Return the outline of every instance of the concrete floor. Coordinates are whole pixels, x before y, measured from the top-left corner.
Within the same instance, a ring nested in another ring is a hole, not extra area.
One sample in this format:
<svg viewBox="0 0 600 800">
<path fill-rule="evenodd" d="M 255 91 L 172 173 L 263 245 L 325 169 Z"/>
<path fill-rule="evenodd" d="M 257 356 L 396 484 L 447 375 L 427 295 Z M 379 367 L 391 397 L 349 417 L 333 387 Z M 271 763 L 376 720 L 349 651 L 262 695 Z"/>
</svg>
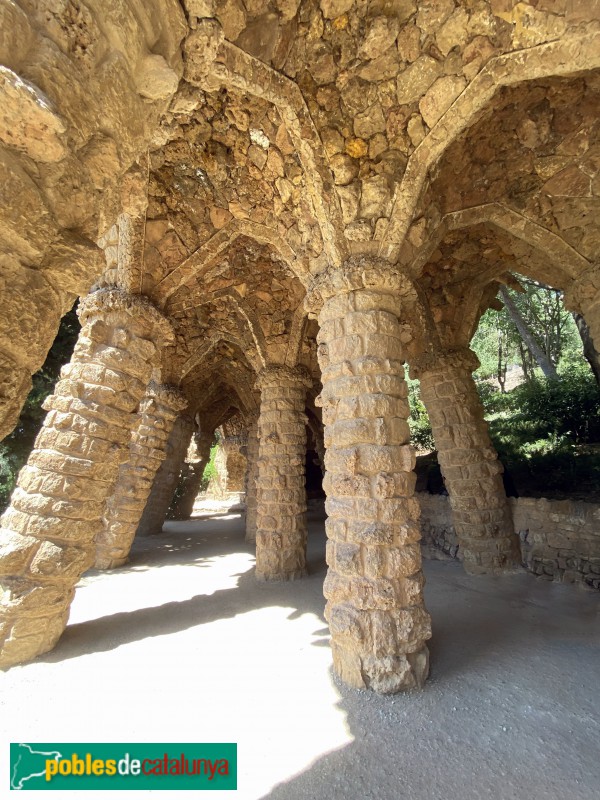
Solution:
<svg viewBox="0 0 600 800">
<path fill-rule="evenodd" d="M 589 800 L 600 796 L 600 723 L 597 715 L 600 683 L 600 597 L 581 588 L 542 582 L 525 573 L 503 578 L 468 578 L 457 563 L 426 562 L 426 601 L 434 621 L 431 677 L 424 692 L 385 698 L 344 688 L 332 677 L 328 631 L 323 619 L 324 538 L 322 510 L 316 505 L 310 511 L 310 577 L 291 584 L 256 584 L 253 578 L 251 548 L 243 542 L 243 522 L 238 514 L 167 525 L 165 534 L 136 544 L 130 565 L 110 574 L 89 572 L 82 581 L 73 606 L 70 624 L 53 654 L 3 674 L 0 689 L 0 726 L 4 754 L 9 741 L 50 742 L 175 742 L 238 741 L 239 791 L 202 793 L 202 797 L 339 800 L 513 800 Z M 1 758 L 0 786 L 8 787 L 8 758 Z M 111 792 L 110 797 L 130 797 L 131 792 Z"/>
</svg>

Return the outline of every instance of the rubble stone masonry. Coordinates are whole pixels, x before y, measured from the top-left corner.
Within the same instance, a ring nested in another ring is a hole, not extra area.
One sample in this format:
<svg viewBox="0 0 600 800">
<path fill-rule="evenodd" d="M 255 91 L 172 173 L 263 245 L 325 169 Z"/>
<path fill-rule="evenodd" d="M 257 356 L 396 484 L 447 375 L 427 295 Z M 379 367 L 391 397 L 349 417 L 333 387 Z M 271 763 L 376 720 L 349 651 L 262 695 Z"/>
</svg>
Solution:
<svg viewBox="0 0 600 800">
<path fill-rule="evenodd" d="M 104 516 L 104 527 L 96 539 L 96 553 L 95 568 L 100 569 L 111 569 L 125 564 L 159 466 L 166 456 L 166 444 L 176 418 L 181 411 L 187 406 L 187 402 L 179 390 L 174 387 L 159 384 L 151 381 L 134 423 L 129 450 L 129 458 L 120 468 L 114 494 L 109 498 Z"/>
<path fill-rule="evenodd" d="M 64 367 L 54 392 L 44 403 L 48 413 L 27 463 L 21 472 L 9 507 L 0 520 L 0 641 L 2 645 L 0 667 L 28 660 L 52 648 L 65 627 L 75 586 L 81 574 L 95 562 L 95 537 L 103 531 L 102 516 L 122 465 L 128 458 L 133 413 L 145 394 L 160 347 L 172 340 L 172 330 L 164 317 L 145 299 L 112 288 L 93 293 L 80 303 L 79 313 L 82 329 L 70 363 Z"/>
<path fill-rule="evenodd" d="M 305 405 L 307 389 L 312 385 L 309 374 L 301 367 L 269 366 L 259 374 L 257 386 L 261 391 L 260 414 L 258 424 L 259 446 L 257 491 L 256 576 L 260 580 L 288 580 L 302 577 L 306 572 L 306 500 L 305 477 L 306 427 Z"/>
<path fill-rule="evenodd" d="M 414 497 L 414 454 L 409 444 L 407 389 L 402 363 L 406 333 L 398 320 L 399 298 L 404 282 L 402 276 L 370 258 L 353 259 L 341 270 L 324 273 L 314 284 L 306 306 L 319 315 L 318 351 L 323 385 L 321 400 L 325 430 L 325 479 L 328 576 L 325 581 L 326 615 L 331 630 L 334 668 L 345 682 L 357 688 L 370 687 L 383 694 L 422 686 L 428 674 L 428 650 L 424 642 L 431 636 L 429 616 L 424 608 L 418 504 Z"/>
<path fill-rule="evenodd" d="M 500 572 L 517 564 L 518 544 L 512 528 L 512 523 L 502 478 L 503 468 L 491 443 L 482 405 L 471 372 L 478 367 L 477 357 L 468 349 L 437 353 L 424 359 L 411 370 L 420 380 L 421 395 L 428 412 L 438 452 L 438 459 L 450 497 L 456 533 L 461 544 L 465 569 L 472 574 Z"/>
<path fill-rule="evenodd" d="M 526 569 L 541 578 L 560 582 L 580 583 L 600 591 L 600 535 L 599 531 L 600 505 L 580 501 L 522 497 L 509 499 L 514 529 L 520 540 L 521 560 Z M 417 493 L 421 509 L 421 523 L 423 538 L 423 552 L 425 556 L 436 558 L 440 557 L 463 558 L 454 523 L 448 496 Z"/>
</svg>

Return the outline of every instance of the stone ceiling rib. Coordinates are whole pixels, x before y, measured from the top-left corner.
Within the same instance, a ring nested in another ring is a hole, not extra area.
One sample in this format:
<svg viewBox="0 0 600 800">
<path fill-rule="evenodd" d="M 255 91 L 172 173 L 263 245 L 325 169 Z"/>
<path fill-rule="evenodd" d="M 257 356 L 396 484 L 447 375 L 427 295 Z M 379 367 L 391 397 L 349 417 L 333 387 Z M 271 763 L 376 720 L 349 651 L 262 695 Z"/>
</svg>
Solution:
<svg viewBox="0 0 600 800">
<path fill-rule="evenodd" d="M 303 306 L 299 306 L 296 310 L 293 317 L 285 362 L 287 366 L 294 367 L 299 363 L 306 324 L 308 318 Z"/>
<path fill-rule="evenodd" d="M 308 282 L 308 266 L 305 259 L 297 255 L 291 247 L 273 229 L 250 220 L 234 219 L 195 251 L 177 267 L 157 284 L 153 291 L 153 296 L 159 306 L 164 308 L 168 300 L 179 288 L 190 280 L 201 278 L 226 250 L 239 238 L 243 236 L 253 239 L 259 243 L 272 246 L 304 285 Z"/>
<path fill-rule="evenodd" d="M 215 84 L 236 89 L 264 99 L 275 105 L 295 147 L 303 167 L 315 214 L 322 233 L 324 245 L 330 263 L 340 265 L 348 254 L 348 246 L 343 234 L 342 212 L 334 186 L 332 173 L 319 135 L 310 115 L 301 91 L 296 83 L 229 42 L 224 41 L 220 47 L 209 79 L 211 88 L 215 88 Z"/>
<path fill-rule="evenodd" d="M 226 331 L 218 331 L 205 340 L 199 347 L 195 349 L 184 363 L 181 369 L 180 378 L 181 381 L 197 367 L 201 365 L 211 352 L 222 342 L 230 343 L 239 349 L 250 366 L 256 372 L 264 363 L 263 359 L 256 359 L 248 352 L 248 348 L 244 346 L 244 343 L 233 334 Z"/>
<path fill-rule="evenodd" d="M 540 252 L 572 279 L 589 267 L 589 261 L 566 242 L 562 237 L 546 228 L 535 221 L 503 204 L 497 203 L 490 203 L 449 213 L 444 216 L 432 236 L 428 237 L 427 244 L 411 262 L 408 271 L 413 277 L 418 275 L 447 232 L 486 223 L 510 234 L 523 241 Z M 475 277 L 475 282 L 482 282 L 480 278 Z"/>
</svg>

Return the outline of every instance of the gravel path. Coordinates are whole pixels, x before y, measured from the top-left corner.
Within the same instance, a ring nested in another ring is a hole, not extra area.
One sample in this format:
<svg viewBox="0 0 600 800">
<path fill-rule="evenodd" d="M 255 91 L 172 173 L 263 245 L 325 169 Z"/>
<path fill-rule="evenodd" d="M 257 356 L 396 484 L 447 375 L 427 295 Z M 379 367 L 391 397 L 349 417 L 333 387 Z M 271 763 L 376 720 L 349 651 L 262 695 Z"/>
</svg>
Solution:
<svg viewBox="0 0 600 800">
<path fill-rule="evenodd" d="M 431 677 L 423 693 L 383 698 L 345 688 L 332 678 L 328 633 L 323 617 L 324 538 L 321 508 L 313 505 L 310 512 L 310 577 L 290 584 L 258 584 L 253 580 L 251 548 L 243 542 L 243 522 L 237 513 L 183 523 L 169 523 L 163 536 L 138 542 L 130 564 L 109 574 L 90 572 L 82 579 L 68 628 L 53 654 L 3 675 L 0 687 L 0 715 L 4 752 L 9 741 L 50 742 L 167 742 L 238 741 L 239 758 L 238 792 L 205 792 L 199 797 L 288 800 L 485 800 L 590 800 L 600 795 L 598 696 L 600 684 L 600 604 L 598 595 L 578 587 L 541 582 L 524 573 L 502 578 L 468 578 L 456 563 L 426 562 L 426 600 L 434 621 Z M 2 759 L 0 785 L 8 786 L 8 764 Z M 110 792 L 110 797 L 131 797 L 131 792 Z M 70 792 L 73 798 L 98 793 Z"/>
</svg>

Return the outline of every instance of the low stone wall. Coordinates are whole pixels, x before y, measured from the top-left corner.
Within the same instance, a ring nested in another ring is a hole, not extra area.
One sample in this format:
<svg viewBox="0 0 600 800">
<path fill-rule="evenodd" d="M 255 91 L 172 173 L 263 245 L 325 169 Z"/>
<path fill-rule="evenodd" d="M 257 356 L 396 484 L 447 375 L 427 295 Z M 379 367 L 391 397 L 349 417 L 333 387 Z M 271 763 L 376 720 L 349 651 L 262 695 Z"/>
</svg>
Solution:
<svg viewBox="0 0 600 800">
<path fill-rule="evenodd" d="M 431 494 L 424 492 L 417 492 L 416 496 L 421 506 L 421 516 L 420 521 L 422 536 L 422 548 L 423 556 L 427 558 L 442 559 L 446 557 L 460 559 L 458 540 L 453 525 L 452 513 L 447 495 Z"/>
<path fill-rule="evenodd" d="M 546 580 L 581 583 L 600 591 L 600 505 L 572 500 L 551 500 L 543 498 L 510 498 L 515 532 L 519 535 L 523 566 L 532 573 Z M 460 551 L 453 525 L 451 509 L 448 496 L 417 493 L 421 508 L 421 520 L 423 555 L 429 558 L 460 558 Z"/>
</svg>

